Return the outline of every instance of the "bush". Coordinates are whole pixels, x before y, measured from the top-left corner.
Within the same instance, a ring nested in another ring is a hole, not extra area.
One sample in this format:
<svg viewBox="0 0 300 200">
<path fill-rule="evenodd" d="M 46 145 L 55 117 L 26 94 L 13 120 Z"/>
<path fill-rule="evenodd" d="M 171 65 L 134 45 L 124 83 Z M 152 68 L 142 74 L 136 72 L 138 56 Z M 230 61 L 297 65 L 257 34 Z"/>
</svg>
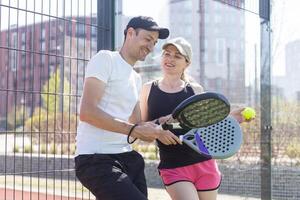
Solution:
<svg viewBox="0 0 300 200">
<path fill-rule="evenodd" d="M 154 160 L 158 159 L 157 158 L 156 153 L 154 152 L 145 152 L 143 156 L 145 159 Z"/>
<path fill-rule="evenodd" d="M 140 141 L 137 141 L 139 142 L 133 144 L 133 149 L 141 154 L 145 159 L 156 160 L 158 159 L 157 152 L 158 151 L 156 145 L 152 143 L 148 143 Z"/>
<path fill-rule="evenodd" d="M 45 144 L 41 144 L 40 147 L 40 153 L 42 154 L 46 154 L 47 152 L 47 145 Z"/>
<path fill-rule="evenodd" d="M 58 154 L 59 153 L 59 149 L 58 145 L 57 145 L 53 143 L 50 145 L 50 153 L 53 154 Z"/>
<path fill-rule="evenodd" d="M 13 152 L 15 153 L 19 153 L 20 151 L 20 147 L 17 145 L 16 144 L 13 148 Z"/>
<path fill-rule="evenodd" d="M 289 144 L 286 149 L 286 153 L 288 157 L 292 159 L 295 158 L 300 158 L 300 143 L 299 143 L 300 141 L 298 140 L 294 140 L 290 143 Z"/>
<path fill-rule="evenodd" d="M 23 126 L 24 124 L 25 119 L 30 116 L 29 115 L 28 108 L 27 108 L 22 105 L 18 105 L 17 107 L 13 106 L 11 110 L 9 112 L 7 118 L 7 128 L 8 130 L 12 130 L 20 126 Z M 4 125 L 3 127 L 5 127 Z"/>
<path fill-rule="evenodd" d="M 33 148 L 32 145 L 28 144 L 29 145 L 25 145 L 24 149 L 24 153 L 32 153 L 33 152 Z"/>
<path fill-rule="evenodd" d="M 74 143 L 69 144 L 67 143 L 63 144 L 62 145 L 62 153 L 65 155 L 73 155 L 75 154 L 75 150 L 76 148 Z"/>
<path fill-rule="evenodd" d="M 75 143 L 76 130 L 77 126 L 77 116 L 74 114 L 70 114 L 66 112 L 62 113 L 54 113 L 41 108 L 36 107 L 34 112 L 32 116 L 26 120 L 24 130 L 27 132 L 32 132 L 33 142 L 37 144 L 42 143 L 56 143 Z"/>
</svg>

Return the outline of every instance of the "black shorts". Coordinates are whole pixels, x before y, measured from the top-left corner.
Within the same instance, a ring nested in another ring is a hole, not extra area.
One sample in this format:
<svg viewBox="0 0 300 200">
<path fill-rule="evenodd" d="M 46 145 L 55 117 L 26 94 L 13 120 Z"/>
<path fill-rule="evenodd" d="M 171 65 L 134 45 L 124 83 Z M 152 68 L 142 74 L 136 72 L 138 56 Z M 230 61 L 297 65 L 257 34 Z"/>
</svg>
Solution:
<svg viewBox="0 0 300 200">
<path fill-rule="evenodd" d="M 75 169 L 77 177 L 83 185 L 93 193 L 98 200 L 147 200 L 147 188 L 144 170 L 145 163 L 141 155 L 135 151 L 123 153 L 117 154 L 96 154 L 80 155 L 75 158 Z"/>
</svg>

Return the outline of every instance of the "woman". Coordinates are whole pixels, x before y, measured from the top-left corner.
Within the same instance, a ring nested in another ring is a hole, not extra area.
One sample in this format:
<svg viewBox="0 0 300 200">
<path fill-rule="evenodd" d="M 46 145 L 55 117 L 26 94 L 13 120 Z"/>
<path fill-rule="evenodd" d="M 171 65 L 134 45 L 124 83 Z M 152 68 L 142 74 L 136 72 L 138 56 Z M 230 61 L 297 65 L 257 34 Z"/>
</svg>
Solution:
<svg viewBox="0 0 300 200">
<path fill-rule="evenodd" d="M 168 119 L 169 115 L 177 105 L 190 96 L 203 92 L 203 88 L 197 83 L 188 81 L 185 75 L 185 71 L 191 62 L 192 54 L 191 45 L 183 38 L 179 37 L 170 40 L 163 45 L 163 50 L 161 64 L 163 75 L 162 79 L 153 81 L 145 84 L 142 89 L 140 102 L 141 106 L 142 120 L 145 121 L 153 120 L 160 124 L 164 122 Z M 184 144 L 169 145 L 169 146 L 163 144 L 157 140 L 160 156 L 160 162 L 158 167 L 160 175 L 167 191 L 173 200 L 215 200 L 217 197 L 217 191 L 221 182 L 221 174 L 215 160 L 201 156 L 193 150 Z M 239 122 L 244 121 L 240 113 L 243 109 L 238 109 L 231 113 Z M 178 136 L 185 134 L 175 129 L 171 131 Z"/>
</svg>

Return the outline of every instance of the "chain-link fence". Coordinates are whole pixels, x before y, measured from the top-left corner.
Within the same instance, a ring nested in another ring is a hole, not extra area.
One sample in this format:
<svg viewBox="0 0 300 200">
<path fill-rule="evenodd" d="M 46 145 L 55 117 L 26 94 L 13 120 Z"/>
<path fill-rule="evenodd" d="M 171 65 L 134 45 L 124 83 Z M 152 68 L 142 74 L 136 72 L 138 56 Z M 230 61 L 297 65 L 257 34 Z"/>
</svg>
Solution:
<svg viewBox="0 0 300 200">
<path fill-rule="evenodd" d="M 112 48 L 114 42 L 112 17 L 115 13 L 107 7 L 110 1 L 84 0 L 0 0 L 0 129 L 0 199 L 93 199 L 93 196 L 75 179 L 73 158 L 75 149 L 75 140 L 78 117 L 78 106 L 84 78 L 84 70 L 89 58 L 102 48 Z M 195 71 L 195 80 L 205 85 L 206 90 L 216 90 L 227 95 L 234 105 L 248 105 L 254 107 L 257 112 L 256 120 L 248 124 L 242 124 L 244 140 L 241 150 L 232 158 L 218 162 L 223 175 L 223 181 L 220 189 L 220 193 L 235 194 L 245 197 L 262 197 L 262 189 L 271 187 L 272 199 L 300 199 L 298 188 L 300 182 L 299 173 L 300 153 L 299 141 L 300 107 L 299 100 L 286 95 L 283 89 L 274 85 L 270 87 L 261 87 L 266 79 L 262 76 L 261 49 L 261 40 L 245 43 L 245 14 L 250 13 L 260 19 L 256 27 L 258 32 L 265 28 L 259 23 L 269 20 L 270 12 L 269 1 L 228 1 L 218 0 L 212 1 L 204 0 L 199 3 L 200 18 L 205 16 L 209 23 L 201 22 L 199 58 L 203 59 Z M 136 68 L 145 81 L 157 78 L 159 73 L 158 63 L 147 63 L 147 67 L 140 66 Z M 158 160 L 157 149 L 154 145 L 141 144 L 134 147 L 148 159 Z M 228 16 L 229 29 L 216 32 L 216 27 L 221 28 L 222 23 L 227 26 L 222 17 L 215 17 L 220 13 Z M 267 93 L 269 88 L 271 93 L 269 101 L 271 110 L 261 100 Z M 243 68 L 248 56 L 254 61 L 247 72 L 247 67 Z M 210 60 L 213 51 L 222 56 Z M 272 126 L 268 127 L 264 120 L 271 118 Z M 191 2 L 189 1 L 170 1 L 170 5 L 180 2 Z M 264 140 L 269 132 L 271 137 L 269 141 Z M 218 39 L 218 34 L 227 38 Z M 218 51 L 220 46 L 224 46 L 223 51 Z M 266 165 L 269 173 L 264 174 Z M 265 132 L 265 128 L 274 128 Z M 153 168 L 154 164 L 146 164 Z M 210 20 L 214 15 L 215 21 Z M 251 81 L 246 84 L 248 77 Z M 223 76 L 218 77 L 220 72 Z M 197 80 L 199 70 L 200 75 Z"/>
</svg>

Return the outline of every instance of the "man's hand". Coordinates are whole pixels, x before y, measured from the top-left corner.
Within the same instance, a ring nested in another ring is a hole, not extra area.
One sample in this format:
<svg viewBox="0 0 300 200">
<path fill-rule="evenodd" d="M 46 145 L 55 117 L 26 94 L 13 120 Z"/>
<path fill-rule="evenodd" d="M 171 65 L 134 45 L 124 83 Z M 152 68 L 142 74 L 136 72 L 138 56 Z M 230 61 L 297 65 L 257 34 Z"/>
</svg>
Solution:
<svg viewBox="0 0 300 200">
<path fill-rule="evenodd" d="M 174 144 L 174 145 L 178 143 L 178 144 L 182 144 L 182 143 L 178 137 L 171 132 L 167 130 L 162 130 L 161 127 L 152 122 L 142 122 L 144 123 L 140 123 L 133 131 L 131 135 L 132 137 L 137 138 L 144 141 L 151 142 L 155 140 L 156 139 L 160 140 L 163 144 L 168 145 Z"/>
</svg>

